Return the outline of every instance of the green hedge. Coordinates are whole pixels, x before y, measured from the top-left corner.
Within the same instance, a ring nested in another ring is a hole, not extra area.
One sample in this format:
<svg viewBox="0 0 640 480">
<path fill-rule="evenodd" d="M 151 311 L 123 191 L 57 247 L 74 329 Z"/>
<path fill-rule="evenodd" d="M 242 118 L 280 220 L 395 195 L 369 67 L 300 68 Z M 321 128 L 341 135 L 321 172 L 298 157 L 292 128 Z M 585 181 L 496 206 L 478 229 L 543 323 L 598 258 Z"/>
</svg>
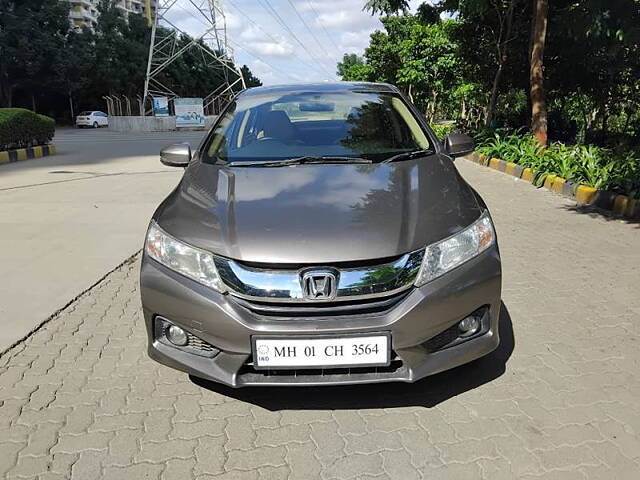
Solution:
<svg viewBox="0 0 640 480">
<path fill-rule="evenodd" d="M 553 143 L 545 149 L 529 134 L 498 129 L 490 134 L 484 133 L 477 137 L 478 145 L 476 151 L 490 157 L 494 157 L 532 169 L 537 172 L 534 184 L 541 186 L 547 175 L 557 175 L 571 181 L 599 189 L 605 189 L 624 194 L 634 198 L 640 198 L 640 155 L 634 152 L 616 153 L 608 149 L 592 145 L 565 145 L 561 143 Z"/>
<path fill-rule="evenodd" d="M 0 108 L 0 151 L 46 144 L 52 140 L 55 132 L 55 122 L 52 118 L 42 115 L 37 114 L 29 110 L 18 108 Z"/>
</svg>

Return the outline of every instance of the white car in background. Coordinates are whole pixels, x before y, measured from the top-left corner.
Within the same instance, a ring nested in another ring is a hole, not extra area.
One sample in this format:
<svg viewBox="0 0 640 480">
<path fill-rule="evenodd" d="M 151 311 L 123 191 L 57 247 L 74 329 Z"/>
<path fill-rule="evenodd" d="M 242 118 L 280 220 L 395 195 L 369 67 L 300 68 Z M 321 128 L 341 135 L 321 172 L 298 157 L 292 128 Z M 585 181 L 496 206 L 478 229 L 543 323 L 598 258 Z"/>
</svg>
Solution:
<svg viewBox="0 0 640 480">
<path fill-rule="evenodd" d="M 98 128 L 104 126 L 108 127 L 108 116 L 106 113 L 99 111 L 84 111 L 79 114 L 76 119 L 76 126 L 79 128 L 85 127 L 89 127 Z"/>
</svg>

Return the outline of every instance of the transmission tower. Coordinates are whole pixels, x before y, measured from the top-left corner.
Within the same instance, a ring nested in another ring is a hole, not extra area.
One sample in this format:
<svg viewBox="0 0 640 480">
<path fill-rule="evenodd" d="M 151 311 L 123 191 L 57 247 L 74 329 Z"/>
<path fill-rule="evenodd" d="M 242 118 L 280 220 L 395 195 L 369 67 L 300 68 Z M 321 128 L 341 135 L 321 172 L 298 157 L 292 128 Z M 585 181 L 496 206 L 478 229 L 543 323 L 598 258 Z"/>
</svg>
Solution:
<svg viewBox="0 0 640 480">
<path fill-rule="evenodd" d="M 161 81 L 163 71 L 186 52 L 194 48 L 201 54 L 203 62 L 208 66 L 215 68 L 220 72 L 223 82 L 218 88 L 204 98 L 204 110 L 218 110 L 234 95 L 234 88 L 246 87 L 241 71 L 236 65 L 232 46 L 227 40 L 226 22 L 222 0 L 156 0 L 155 13 L 152 24 L 152 30 L 144 92 L 144 100 L 145 104 L 150 97 L 159 96 L 174 98 L 179 96 Z M 179 18 L 185 18 L 185 13 L 189 14 L 191 20 L 195 20 L 201 30 L 195 35 L 193 31 L 187 32 L 176 25 Z M 184 45 L 179 41 L 182 34 L 191 38 L 190 42 Z M 152 2 L 147 1 L 147 6 Z"/>
</svg>

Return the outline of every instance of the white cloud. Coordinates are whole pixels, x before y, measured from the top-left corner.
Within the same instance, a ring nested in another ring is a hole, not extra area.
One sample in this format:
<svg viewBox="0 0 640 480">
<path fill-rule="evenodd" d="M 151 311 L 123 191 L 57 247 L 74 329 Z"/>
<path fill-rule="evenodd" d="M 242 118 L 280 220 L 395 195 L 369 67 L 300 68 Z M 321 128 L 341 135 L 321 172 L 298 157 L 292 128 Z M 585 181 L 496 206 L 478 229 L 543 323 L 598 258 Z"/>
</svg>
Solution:
<svg viewBox="0 0 640 480">
<path fill-rule="evenodd" d="M 350 31 L 372 26 L 378 24 L 378 20 L 375 18 L 361 12 L 354 12 L 348 9 L 338 9 L 332 12 L 320 13 L 315 21 L 318 26 L 330 29 L 343 29 Z"/>
<path fill-rule="evenodd" d="M 239 39 L 245 41 L 259 41 L 268 38 L 259 28 L 253 25 L 250 25 L 242 29 L 239 33 Z M 284 41 L 284 38 L 276 34 L 270 35 L 275 39 L 280 41 Z"/>
<path fill-rule="evenodd" d="M 233 12 L 227 10 L 225 13 L 226 26 L 228 31 L 238 30 L 244 27 L 245 24 L 243 19 L 238 15 Z"/>
<path fill-rule="evenodd" d="M 236 59 L 239 63 L 249 65 L 256 75 L 266 84 L 291 82 L 293 78 L 302 81 L 322 81 L 332 76 L 344 53 L 362 54 L 369 41 L 370 34 L 374 29 L 383 29 L 378 17 L 362 10 L 365 0 L 292 0 L 298 11 L 313 32 L 309 32 L 287 1 L 269 0 L 282 19 L 306 48 L 302 48 L 287 30 L 257 0 L 234 0 L 224 3 L 228 37 L 231 44 L 240 47 L 235 49 Z M 195 37 L 207 27 L 197 20 L 198 15 L 189 14 L 184 10 L 193 10 L 190 0 L 178 0 L 172 18 L 176 25 Z M 412 11 L 424 0 L 410 0 Z M 265 62 L 273 64 L 274 68 L 269 67 Z"/>
<path fill-rule="evenodd" d="M 270 56 L 274 56 L 285 57 L 289 55 L 293 52 L 293 48 L 289 44 L 285 43 L 263 42 L 249 42 L 244 45 L 250 52 L 255 53 L 259 55 Z"/>
<path fill-rule="evenodd" d="M 249 26 L 243 30 L 239 35 L 239 42 L 251 52 L 263 56 L 287 56 L 293 54 L 293 48 L 291 44 L 280 35 L 276 34 L 267 36 L 264 32 L 254 26 Z"/>
<path fill-rule="evenodd" d="M 257 59 L 248 63 L 251 70 L 264 84 L 268 84 L 279 83 L 280 81 L 273 68 L 269 65 L 261 60 Z"/>
<path fill-rule="evenodd" d="M 339 46 L 347 53 L 357 53 L 361 54 L 368 45 L 369 43 L 370 36 L 374 29 L 366 29 L 358 31 L 346 31 L 341 34 L 339 42 Z"/>
<path fill-rule="evenodd" d="M 272 67 L 270 66 L 266 63 L 258 59 L 252 62 L 251 63 L 251 67 L 254 72 L 260 74 L 264 74 L 269 73 L 273 71 Z"/>
</svg>

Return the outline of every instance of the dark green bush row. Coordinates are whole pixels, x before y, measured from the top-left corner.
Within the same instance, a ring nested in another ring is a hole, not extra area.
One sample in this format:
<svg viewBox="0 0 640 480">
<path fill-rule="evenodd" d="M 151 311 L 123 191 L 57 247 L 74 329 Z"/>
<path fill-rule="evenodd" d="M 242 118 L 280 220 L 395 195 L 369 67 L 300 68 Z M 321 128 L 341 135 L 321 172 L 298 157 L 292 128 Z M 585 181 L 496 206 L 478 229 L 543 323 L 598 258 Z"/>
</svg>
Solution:
<svg viewBox="0 0 640 480">
<path fill-rule="evenodd" d="M 37 114 L 29 110 L 18 108 L 2 108 L 0 111 L 0 151 L 46 144 L 52 140 L 55 132 L 55 122 L 52 118 L 42 115 Z"/>
<path fill-rule="evenodd" d="M 531 168 L 538 173 L 534 184 L 541 185 L 548 174 L 557 175 L 571 181 L 599 189 L 608 189 L 634 197 L 640 197 L 640 156 L 631 152 L 621 154 L 595 145 L 576 145 L 570 146 L 555 142 L 544 150 L 531 135 L 511 131 L 497 130 L 490 135 L 482 135 L 475 137 L 479 144 L 477 151 L 490 157 L 494 157 L 526 167 Z"/>
</svg>

